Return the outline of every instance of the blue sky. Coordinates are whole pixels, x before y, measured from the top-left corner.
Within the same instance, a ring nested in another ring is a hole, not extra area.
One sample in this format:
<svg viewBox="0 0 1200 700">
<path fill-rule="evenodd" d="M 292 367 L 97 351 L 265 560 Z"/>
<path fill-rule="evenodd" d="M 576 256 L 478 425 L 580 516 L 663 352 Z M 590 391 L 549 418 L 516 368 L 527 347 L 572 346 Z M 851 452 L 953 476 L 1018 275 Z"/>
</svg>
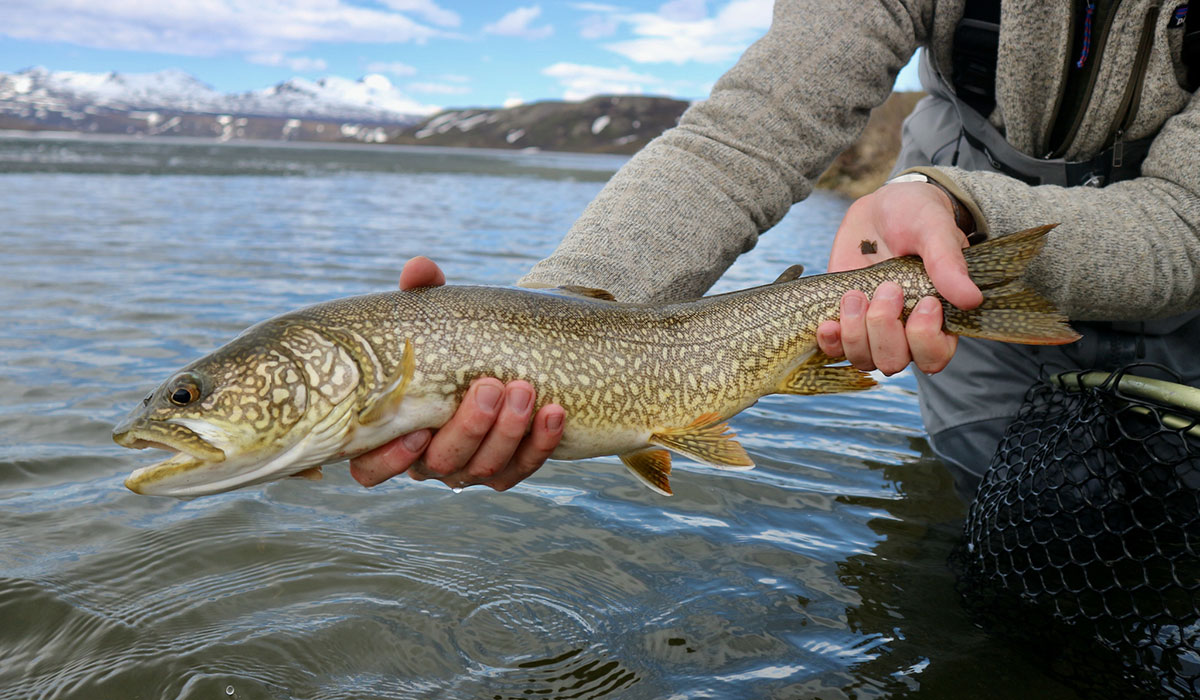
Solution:
<svg viewBox="0 0 1200 700">
<path fill-rule="evenodd" d="M 415 107 L 493 106 L 546 99 L 581 99 L 599 93 L 666 95 L 690 100 L 705 96 L 716 78 L 768 27 L 772 0 L 599 0 L 0 0 L 0 72 L 13 72 L 36 65 L 55 70 L 144 73 L 177 67 L 223 92 L 255 91 L 295 76 L 313 79 L 329 75 L 357 78 L 370 73 L 384 74 Z M 900 89 L 918 89 L 912 65 L 901 74 Z"/>
</svg>

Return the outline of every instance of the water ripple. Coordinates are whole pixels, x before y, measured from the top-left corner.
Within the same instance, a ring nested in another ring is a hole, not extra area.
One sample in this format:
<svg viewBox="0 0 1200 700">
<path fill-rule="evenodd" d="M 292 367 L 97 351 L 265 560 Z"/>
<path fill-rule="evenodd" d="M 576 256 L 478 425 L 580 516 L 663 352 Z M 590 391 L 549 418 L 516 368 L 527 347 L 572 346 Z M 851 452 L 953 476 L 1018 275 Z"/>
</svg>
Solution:
<svg viewBox="0 0 1200 700">
<path fill-rule="evenodd" d="M 315 301 L 394 287 L 403 260 L 420 253 L 438 258 L 452 281 L 507 285 L 551 249 L 597 190 L 615 161 L 582 156 L 390 150 L 229 148 L 180 141 L 177 145 L 0 140 L 0 162 L 46 171 L 110 169 L 110 174 L 0 174 L 0 242 L 6 255 L 0 295 L 0 700 L 76 698 L 587 698 L 874 697 L 917 683 L 926 692 L 964 640 L 995 653 L 946 603 L 953 593 L 942 567 L 958 505 L 944 470 L 926 454 L 909 374 L 886 379 L 881 389 L 852 396 L 767 398 L 732 421 L 759 468 L 727 473 L 679 459 L 670 500 L 648 492 L 614 458 L 548 465 L 524 485 L 503 494 L 399 479 L 365 491 L 337 464 L 320 483 L 292 480 L 187 502 L 135 496 L 120 485 L 127 471 L 154 458 L 113 446 L 109 427 L 162 377 L 263 318 Z M 728 272 L 721 291 L 768 282 L 793 262 L 819 271 L 845 202 L 817 193 Z"/>
</svg>

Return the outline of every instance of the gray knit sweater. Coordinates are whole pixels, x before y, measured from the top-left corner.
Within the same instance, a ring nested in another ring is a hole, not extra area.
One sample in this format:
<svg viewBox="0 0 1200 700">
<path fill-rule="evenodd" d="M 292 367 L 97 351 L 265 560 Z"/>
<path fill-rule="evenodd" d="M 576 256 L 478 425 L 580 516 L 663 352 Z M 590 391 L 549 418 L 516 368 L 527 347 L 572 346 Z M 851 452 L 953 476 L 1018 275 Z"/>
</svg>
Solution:
<svg viewBox="0 0 1200 700">
<path fill-rule="evenodd" d="M 670 300 L 699 296 L 797 202 L 808 196 L 818 175 L 861 133 L 871 109 L 886 100 L 896 75 L 919 46 L 926 46 L 942 75 L 948 75 L 953 30 L 962 13 L 963 0 L 777 0 L 772 27 L 715 86 L 711 97 L 687 110 L 677 127 L 663 134 L 630 160 L 591 203 L 551 257 L 537 264 L 519 283 L 526 286 L 580 285 L 607 289 L 624 301 Z M 1182 29 L 1169 27 L 1173 5 L 1151 0 L 1119 2 L 1106 43 L 1093 49 L 1100 71 L 1082 125 L 1069 144 L 1067 156 L 1078 160 L 1108 147 L 1122 122 L 1126 140 L 1158 133 L 1140 177 L 1101 189 L 1034 186 L 994 173 L 939 168 L 931 174 L 961 196 L 983 229 L 998 236 L 1047 222 L 1063 222 L 1030 271 L 1030 280 L 1075 319 L 1137 320 L 1167 316 L 1200 307 L 1200 100 L 1181 87 L 1183 68 L 1179 60 Z M 997 107 L 991 118 L 1015 147 L 1031 155 L 1044 155 L 1069 61 L 1070 6 L 1069 0 L 1004 0 L 997 74 Z M 1142 41 L 1144 25 L 1154 43 Z M 1146 68 L 1139 86 L 1138 63 Z"/>
</svg>

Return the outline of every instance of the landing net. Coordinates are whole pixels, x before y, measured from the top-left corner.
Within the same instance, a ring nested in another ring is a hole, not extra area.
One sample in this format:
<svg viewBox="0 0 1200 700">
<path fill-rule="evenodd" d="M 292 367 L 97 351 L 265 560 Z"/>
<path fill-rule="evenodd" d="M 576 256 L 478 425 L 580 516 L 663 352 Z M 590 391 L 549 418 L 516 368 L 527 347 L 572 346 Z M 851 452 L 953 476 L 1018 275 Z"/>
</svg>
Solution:
<svg viewBox="0 0 1200 700">
<path fill-rule="evenodd" d="M 1164 370 L 1143 365 L 1116 372 L 1075 372 L 1050 377 L 1031 388 L 1014 423 L 1009 428 L 969 510 L 963 545 L 954 557 L 962 595 L 983 626 L 1015 638 L 1086 697 L 1200 697 L 1200 390 L 1147 376 Z"/>
</svg>

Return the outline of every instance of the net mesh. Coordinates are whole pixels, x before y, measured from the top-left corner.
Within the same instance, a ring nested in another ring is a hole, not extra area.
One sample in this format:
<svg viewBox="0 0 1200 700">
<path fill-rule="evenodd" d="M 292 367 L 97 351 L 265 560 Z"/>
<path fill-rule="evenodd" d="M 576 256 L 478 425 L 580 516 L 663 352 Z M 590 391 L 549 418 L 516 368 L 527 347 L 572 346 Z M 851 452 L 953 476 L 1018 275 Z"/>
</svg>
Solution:
<svg viewBox="0 0 1200 700">
<path fill-rule="evenodd" d="M 997 632 L 1015 637 L 1086 697 L 1200 697 L 1200 484 L 1200 403 L 1192 403 L 1200 390 L 1144 379 L 1124 371 L 1111 374 L 1073 373 L 1034 385 L 1005 435 L 968 513 L 963 544 L 953 559 L 959 573 L 959 590 L 981 624 Z M 1162 387 L 1179 390 L 1164 399 Z M 1188 396 L 1181 406 L 1178 392 Z"/>
</svg>

